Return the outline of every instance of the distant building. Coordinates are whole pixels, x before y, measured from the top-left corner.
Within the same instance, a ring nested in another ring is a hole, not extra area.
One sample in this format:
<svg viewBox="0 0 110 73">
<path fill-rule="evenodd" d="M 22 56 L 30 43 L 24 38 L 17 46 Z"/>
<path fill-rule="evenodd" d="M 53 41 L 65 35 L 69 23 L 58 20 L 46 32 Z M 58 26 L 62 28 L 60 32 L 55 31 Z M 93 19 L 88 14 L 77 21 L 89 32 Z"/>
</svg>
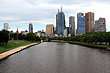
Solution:
<svg viewBox="0 0 110 73">
<path fill-rule="evenodd" d="M 22 34 L 26 32 L 25 31 L 21 31 Z"/>
<path fill-rule="evenodd" d="M 18 28 L 17 29 L 16 33 L 19 33 Z"/>
<path fill-rule="evenodd" d="M 29 27 L 29 33 L 32 32 L 33 32 L 33 26 L 30 22 Z"/>
<path fill-rule="evenodd" d="M 43 37 L 45 37 L 46 33 L 45 34 L 44 30 L 42 30 L 41 35 Z"/>
<path fill-rule="evenodd" d="M 63 11 L 62 12 L 62 8 L 61 6 L 61 11 L 58 10 L 58 13 L 56 15 L 56 31 L 58 35 L 62 36 L 63 34 L 63 30 L 66 28 L 65 23 L 65 15 Z"/>
<path fill-rule="evenodd" d="M 105 18 L 99 18 L 99 20 L 96 20 L 95 23 L 95 32 L 106 32 L 106 22 Z"/>
<path fill-rule="evenodd" d="M 46 34 L 49 35 L 54 33 L 54 25 L 52 24 L 47 24 L 46 27 Z"/>
<path fill-rule="evenodd" d="M 43 37 L 45 37 L 46 33 L 44 32 L 42 32 L 41 35 Z"/>
<path fill-rule="evenodd" d="M 41 31 L 37 31 L 39 32 L 36 32 L 36 36 L 41 37 Z"/>
<path fill-rule="evenodd" d="M 55 33 L 55 37 L 58 37 L 57 33 L 56 35 Z"/>
<path fill-rule="evenodd" d="M 50 33 L 49 38 L 51 38 L 55 37 L 55 34 L 51 34 Z"/>
<path fill-rule="evenodd" d="M 56 29 L 56 27 L 54 27 L 54 34 L 57 34 Z"/>
<path fill-rule="evenodd" d="M 69 31 L 68 29 L 69 33 L 67 33 L 72 35 L 72 28 L 69 24 Z"/>
<path fill-rule="evenodd" d="M 9 30 L 9 24 L 8 23 L 4 23 L 4 30 L 8 30 L 7 31 Z"/>
<path fill-rule="evenodd" d="M 70 27 L 66 27 L 67 31 L 67 36 L 70 32 L 69 31 Z"/>
<path fill-rule="evenodd" d="M 77 16 L 77 26 L 78 34 L 84 34 L 85 32 L 85 17 L 83 13 L 78 13 Z"/>
<path fill-rule="evenodd" d="M 70 27 L 66 27 L 67 31 L 67 35 L 71 33 L 70 30 L 72 29 Z"/>
<path fill-rule="evenodd" d="M 29 31 L 25 30 L 26 33 L 29 33 L 27 32 Z"/>
<path fill-rule="evenodd" d="M 13 30 L 11 30 L 10 33 L 13 33 Z"/>
<path fill-rule="evenodd" d="M 67 37 L 67 29 L 64 29 L 63 32 L 63 36 L 66 37 Z"/>
<path fill-rule="evenodd" d="M 90 12 L 86 13 L 85 14 L 85 33 L 90 32 L 94 32 L 94 13 Z"/>
<path fill-rule="evenodd" d="M 43 28 L 42 31 L 43 32 L 44 32 Z"/>
<path fill-rule="evenodd" d="M 73 34 L 71 35 L 75 36 L 75 17 L 74 16 L 70 16 L 69 19 L 69 23 L 70 31 L 69 29 L 70 33 L 68 34 Z"/>
</svg>

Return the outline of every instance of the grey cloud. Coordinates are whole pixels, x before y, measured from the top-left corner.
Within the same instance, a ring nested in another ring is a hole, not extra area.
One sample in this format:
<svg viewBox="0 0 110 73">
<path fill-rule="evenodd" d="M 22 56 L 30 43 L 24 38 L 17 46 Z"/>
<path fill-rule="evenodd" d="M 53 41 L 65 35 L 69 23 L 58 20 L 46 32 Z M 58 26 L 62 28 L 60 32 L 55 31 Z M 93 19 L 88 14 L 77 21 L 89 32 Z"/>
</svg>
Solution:
<svg viewBox="0 0 110 73">
<path fill-rule="evenodd" d="M 91 5 L 95 2 L 104 2 L 109 3 L 110 1 L 108 0 L 95 0 L 89 1 L 91 0 L 10 0 L 12 1 L 8 0 L 0 0 L 0 16 L 3 17 L 9 17 L 15 19 L 13 20 L 7 20 L 7 22 L 13 22 L 28 21 L 45 21 L 50 22 L 46 20 L 53 19 L 54 19 L 53 24 L 55 21 L 57 10 L 59 8 L 61 7 L 59 6 L 63 6 L 63 10 L 66 16 L 68 16 L 65 18 L 68 18 L 70 14 L 71 14 L 75 15 L 78 11 L 78 8 L 76 7 L 74 7 L 76 5 L 79 6 L 79 5 L 82 7 L 90 6 Z M 0 20 L 0 22 L 4 22 L 6 20 Z M 70 8 L 69 8 L 72 4 L 73 6 L 73 7 Z M 81 3 L 83 5 L 80 5 Z M 66 7 L 68 8 L 65 8 Z"/>
<path fill-rule="evenodd" d="M 66 5 L 79 4 L 85 3 L 98 2 L 103 2 L 107 3 L 110 2 L 110 0 L 24 0 L 24 1 L 29 3 L 32 4 L 46 3 L 53 4 L 59 4 Z"/>
</svg>

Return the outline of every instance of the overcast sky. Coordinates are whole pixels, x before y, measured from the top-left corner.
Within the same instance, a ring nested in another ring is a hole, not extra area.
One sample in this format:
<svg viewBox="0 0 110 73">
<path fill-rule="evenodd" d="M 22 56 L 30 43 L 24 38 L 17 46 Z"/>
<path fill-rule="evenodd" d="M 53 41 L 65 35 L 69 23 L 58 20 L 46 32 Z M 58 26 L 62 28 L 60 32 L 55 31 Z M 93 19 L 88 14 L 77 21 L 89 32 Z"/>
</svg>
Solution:
<svg viewBox="0 0 110 73">
<path fill-rule="evenodd" d="M 110 0 L 90 0 L 92 1 L 88 0 L 0 0 L 0 30 L 3 29 L 3 24 L 7 22 L 8 22 L 10 27 L 11 27 L 10 30 L 15 30 L 13 31 L 17 30 L 17 26 L 19 30 L 19 31 L 24 30 L 28 30 L 29 26 L 28 28 L 29 23 L 32 23 L 34 27 L 34 32 L 38 31 L 36 30 L 40 30 L 44 29 L 46 32 L 45 28 L 46 30 L 46 24 L 54 24 L 55 27 L 56 25 L 56 15 L 58 11 L 61 7 L 62 5 L 63 9 L 64 14 L 65 12 L 66 20 L 66 26 L 68 26 L 69 20 L 69 16 L 75 16 L 75 26 L 77 26 L 77 13 L 82 12 L 82 13 L 93 12 L 95 13 L 95 20 L 98 20 L 100 16 L 101 17 L 102 17 L 106 19 L 106 23 L 107 31 L 110 31 Z"/>
</svg>

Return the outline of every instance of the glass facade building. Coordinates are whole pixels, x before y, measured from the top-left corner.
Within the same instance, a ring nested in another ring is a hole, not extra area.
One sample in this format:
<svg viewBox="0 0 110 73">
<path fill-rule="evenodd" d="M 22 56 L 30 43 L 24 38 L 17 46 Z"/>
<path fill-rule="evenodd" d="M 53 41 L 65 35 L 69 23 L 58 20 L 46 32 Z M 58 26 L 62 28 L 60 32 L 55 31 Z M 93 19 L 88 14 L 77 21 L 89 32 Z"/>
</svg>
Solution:
<svg viewBox="0 0 110 73">
<path fill-rule="evenodd" d="M 29 27 L 29 33 L 32 32 L 33 32 L 33 26 L 30 22 Z"/>
<path fill-rule="evenodd" d="M 80 33 L 84 34 L 85 32 L 85 15 L 84 17 L 83 13 L 78 13 L 77 16 L 78 22 L 77 22 L 78 34 L 82 34 Z"/>
<path fill-rule="evenodd" d="M 65 15 L 63 11 L 62 12 L 62 7 L 60 12 L 58 9 L 58 13 L 56 15 L 56 31 L 58 35 L 63 35 L 63 30 L 64 30 L 66 26 L 65 25 Z"/>
<path fill-rule="evenodd" d="M 69 31 L 70 33 L 68 34 L 72 34 L 70 35 L 75 36 L 75 17 L 74 16 L 70 16 L 69 19 L 69 27 L 70 27 Z"/>
</svg>

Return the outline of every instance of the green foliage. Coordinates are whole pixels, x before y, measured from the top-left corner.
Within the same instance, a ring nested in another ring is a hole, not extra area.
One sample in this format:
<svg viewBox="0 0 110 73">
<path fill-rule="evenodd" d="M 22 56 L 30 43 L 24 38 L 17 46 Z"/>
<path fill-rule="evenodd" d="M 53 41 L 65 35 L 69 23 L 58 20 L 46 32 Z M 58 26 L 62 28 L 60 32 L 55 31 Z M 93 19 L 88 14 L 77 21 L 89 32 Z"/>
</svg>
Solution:
<svg viewBox="0 0 110 73">
<path fill-rule="evenodd" d="M 48 38 L 48 42 L 49 42 L 53 39 L 50 38 Z"/>
<path fill-rule="evenodd" d="M 32 41 L 22 41 L 27 44 L 35 43 L 39 43 L 40 42 Z"/>
<path fill-rule="evenodd" d="M 93 43 L 97 44 L 97 42 L 101 42 L 99 43 L 102 44 L 102 42 L 106 42 L 107 43 L 108 42 L 110 46 L 110 32 L 88 32 L 88 33 L 81 35 L 79 35 L 71 37 L 60 37 L 50 38 L 53 40 L 58 40 L 69 41 L 80 42 L 84 43 L 93 44 Z"/>
<path fill-rule="evenodd" d="M 9 31 L 3 30 L 1 31 L 0 32 L 0 43 L 4 43 L 7 44 L 9 40 Z"/>
<path fill-rule="evenodd" d="M 35 36 L 35 41 L 40 41 L 41 39 L 37 36 L 36 38 Z"/>
<path fill-rule="evenodd" d="M 10 34 L 12 40 L 13 37 L 13 40 L 18 40 L 16 39 L 21 40 L 34 41 L 40 41 L 40 38 L 39 37 L 34 34 L 36 33 L 29 33 L 25 35 L 26 34 L 18 33 L 20 34 L 17 33 L 13 33 L 15 34 Z"/>
<path fill-rule="evenodd" d="M 34 41 L 36 37 L 37 36 L 33 33 L 28 33 L 26 36 L 26 40 L 30 41 Z"/>
</svg>

